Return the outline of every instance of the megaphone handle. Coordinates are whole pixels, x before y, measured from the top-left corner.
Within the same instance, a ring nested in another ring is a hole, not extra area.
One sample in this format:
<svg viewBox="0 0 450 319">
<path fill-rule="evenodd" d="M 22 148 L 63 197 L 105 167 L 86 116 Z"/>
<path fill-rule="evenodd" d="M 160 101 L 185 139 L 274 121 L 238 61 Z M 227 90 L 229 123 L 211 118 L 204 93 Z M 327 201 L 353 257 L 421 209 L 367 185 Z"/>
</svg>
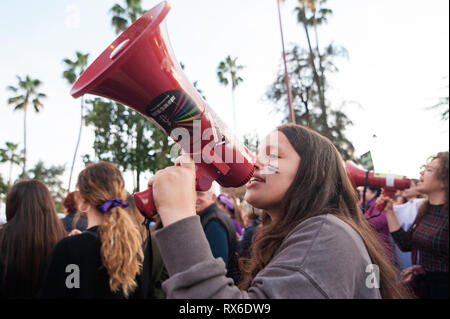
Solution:
<svg viewBox="0 0 450 319">
<path fill-rule="evenodd" d="M 152 186 L 149 186 L 148 189 L 142 192 L 136 193 L 133 196 L 136 206 L 143 216 L 150 218 L 156 215 L 157 213 L 156 207 L 154 203 L 153 193 Z M 206 191 L 210 189 L 214 179 L 203 170 L 199 167 L 196 171 L 196 191 Z"/>
<path fill-rule="evenodd" d="M 386 206 L 386 202 L 383 203 L 378 205 L 376 205 L 376 209 L 381 212 L 382 211 L 384 210 Z"/>
<path fill-rule="evenodd" d="M 156 207 L 154 203 L 153 194 L 153 190 L 152 186 L 149 186 L 148 189 L 142 192 L 136 193 L 133 196 L 136 206 L 141 213 L 144 217 L 150 218 L 157 214 Z"/>
<path fill-rule="evenodd" d="M 392 198 L 394 198 L 395 194 L 395 190 L 391 190 L 383 189 L 382 195 L 385 196 Z M 382 211 L 384 210 L 386 206 L 386 202 L 383 203 L 378 205 L 376 205 L 376 209 L 381 212 Z"/>
</svg>

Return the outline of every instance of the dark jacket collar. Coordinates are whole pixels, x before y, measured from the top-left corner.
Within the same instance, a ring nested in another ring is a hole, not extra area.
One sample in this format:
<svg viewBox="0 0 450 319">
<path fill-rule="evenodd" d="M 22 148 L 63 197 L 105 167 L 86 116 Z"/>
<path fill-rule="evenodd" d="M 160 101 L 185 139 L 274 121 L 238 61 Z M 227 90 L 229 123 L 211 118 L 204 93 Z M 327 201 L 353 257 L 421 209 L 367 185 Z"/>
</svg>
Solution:
<svg viewBox="0 0 450 319">
<path fill-rule="evenodd" d="M 219 209 L 219 208 L 216 203 L 214 203 L 207 207 L 203 210 L 199 212 L 198 213 L 198 214 L 200 217 L 201 218 L 209 214 L 210 213 L 215 211 Z"/>
</svg>

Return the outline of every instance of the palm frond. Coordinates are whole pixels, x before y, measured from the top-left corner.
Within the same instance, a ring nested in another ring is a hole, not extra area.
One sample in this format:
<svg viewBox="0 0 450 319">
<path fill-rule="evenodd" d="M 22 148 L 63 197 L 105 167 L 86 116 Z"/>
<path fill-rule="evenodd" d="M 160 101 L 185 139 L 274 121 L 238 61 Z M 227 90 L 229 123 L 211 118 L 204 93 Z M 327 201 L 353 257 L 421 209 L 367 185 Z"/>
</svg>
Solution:
<svg viewBox="0 0 450 319">
<path fill-rule="evenodd" d="M 11 142 L 6 142 L 6 146 L 9 151 L 15 151 L 17 148 L 18 146 L 19 145 Z"/>
<path fill-rule="evenodd" d="M 36 113 L 39 113 L 40 112 L 40 108 L 44 107 L 43 106 L 41 102 L 39 101 L 34 101 L 33 99 L 33 106 Z"/>
<path fill-rule="evenodd" d="M 221 71 L 220 70 L 217 74 L 219 81 L 219 82 L 225 86 L 227 86 L 229 82 L 227 78 L 225 77 L 223 72 Z"/>
<path fill-rule="evenodd" d="M 33 91 L 35 91 L 35 89 L 43 84 L 43 82 L 38 79 L 36 79 L 32 81 L 33 87 Z"/>
<path fill-rule="evenodd" d="M 115 29 L 116 34 L 117 34 L 126 29 L 128 25 L 128 21 L 125 19 L 119 16 L 113 16 L 111 22 L 111 23 Z"/>
<path fill-rule="evenodd" d="M 8 86 L 7 89 L 10 91 L 15 92 L 19 91 L 17 90 L 19 89 L 13 86 Z"/>
<path fill-rule="evenodd" d="M 63 72 L 63 78 L 64 78 L 71 84 L 73 84 L 75 82 L 76 78 L 76 74 L 75 74 L 73 69 L 71 69 Z"/>
<path fill-rule="evenodd" d="M 19 110 L 22 110 L 26 108 L 28 104 L 27 100 L 26 102 L 25 100 L 24 102 L 17 104 L 14 109 L 15 111 Z"/>
<path fill-rule="evenodd" d="M 67 58 L 63 59 L 63 62 L 68 65 L 68 66 L 72 68 L 75 67 L 76 63 L 73 61 Z"/>
<path fill-rule="evenodd" d="M 24 99 L 26 98 L 22 95 L 18 95 L 20 96 L 16 96 L 8 99 L 8 104 L 15 104 L 22 99 Z"/>
<path fill-rule="evenodd" d="M 116 15 L 122 15 L 126 13 L 126 11 L 121 5 L 117 4 L 115 4 L 110 10 L 110 12 Z"/>
</svg>

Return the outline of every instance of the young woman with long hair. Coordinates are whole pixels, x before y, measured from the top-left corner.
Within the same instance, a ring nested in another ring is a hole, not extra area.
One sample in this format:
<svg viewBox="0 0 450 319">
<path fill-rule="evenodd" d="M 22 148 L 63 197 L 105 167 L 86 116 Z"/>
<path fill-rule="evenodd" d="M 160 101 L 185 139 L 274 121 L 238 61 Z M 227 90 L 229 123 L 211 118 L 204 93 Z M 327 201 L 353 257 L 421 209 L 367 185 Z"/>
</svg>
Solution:
<svg viewBox="0 0 450 319">
<path fill-rule="evenodd" d="M 420 174 L 421 176 L 416 187 L 416 191 L 426 195 L 427 199 L 420 204 L 416 218 L 411 227 L 406 232 L 402 227 L 393 207 L 393 201 L 387 197 L 383 197 L 378 200 L 379 204 L 386 203 L 385 211 L 390 232 L 399 248 L 403 251 L 411 251 L 415 248 L 412 254 L 420 254 L 418 265 L 422 266 L 425 272 L 423 277 L 424 287 L 419 297 L 429 299 L 448 299 L 449 295 L 449 152 L 439 152 L 436 156 L 431 157 Z"/>
<path fill-rule="evenodd" d="M 118 168 L 106 161 L 88 165 L 79 175 L 77 183 L 78 193 L 78 210 L 88 217 L 88 229 L 82 234 L 66 238 L 59 242 L 55 248 L 48 269 L 41 298 L 116 298 L 147 297 L 146 292 L 139 291 L 139 296 L 135 295 L 141 279 L 140 275 L 144 259 L 143 246 L 143 237 L 138 226 L 133 218 L 125 209 L 129 205 L 126 201 L 127 196 L 122 175 Z"/>
<path fill-rule="evenodd" d="M 284 125 L 269 135 L 260 147 L 257 156 L 254 176 L 248 184 L 244 199 L 257 208 L 266 210 L 271 219 L 264 222 L 262 233 L 258 235 L 251 249 L 251 256 L 243 265 L 244 279 L 238 288 L 224 276 L 225 266 L 222 260 L 213 258 L 195 212 L 194 165 L 185 155 L 177 160 L 177 165 L 159 172 L 148 182 L 152 186 L 156 205 L 164 226 L 155 236 L 170 276 L 163 286 L 169 298 L 400 298 L 408 296 L 399 284 L 396 271 L 386 258 L 376 235 L 357 206 L 357 195 L 348 179 L 339 153 L 329 140 L 308 128 L 298 125 Z"/>
<path fill-rule="evenodd" d="M 13 185 L 6 195 L 6 211 L 7 223 L 0 227 L 0 298 L 36 298 L 42 285 L 45 268 L 52 250 L 59 240 L 66 236 L 66 232 L 62 223 L 58 218 L 54 203 L 48 188 L 42 182 L 35 180 L 24 180 Z"/>
</svg>

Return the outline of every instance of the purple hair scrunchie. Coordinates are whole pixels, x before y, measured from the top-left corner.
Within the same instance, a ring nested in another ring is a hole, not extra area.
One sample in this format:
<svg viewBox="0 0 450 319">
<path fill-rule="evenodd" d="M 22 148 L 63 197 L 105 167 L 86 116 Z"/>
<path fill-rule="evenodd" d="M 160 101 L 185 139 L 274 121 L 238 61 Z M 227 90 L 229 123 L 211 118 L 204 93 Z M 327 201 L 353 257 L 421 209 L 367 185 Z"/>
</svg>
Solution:
<svg viewBox="0 0 450 319">
<path fill-rule="evenodd" d="M 109 209 L 120 206 L 125 208 L 129 206 L 129 204 L 125 201 L 120 200 L 115 198 L 111 198 L 111 199 L 96 207 L 101 211 L 101 212 L 106 213 Z"/>
<path fill-rule="evenodd" d="M 224 205 L 226 209 L 232 212 L 234 212 L 234 203 L 233 199 L 226 194 L 224 193 L 222 193 L 218 195 L 217 199 Z"/>
</svg>

